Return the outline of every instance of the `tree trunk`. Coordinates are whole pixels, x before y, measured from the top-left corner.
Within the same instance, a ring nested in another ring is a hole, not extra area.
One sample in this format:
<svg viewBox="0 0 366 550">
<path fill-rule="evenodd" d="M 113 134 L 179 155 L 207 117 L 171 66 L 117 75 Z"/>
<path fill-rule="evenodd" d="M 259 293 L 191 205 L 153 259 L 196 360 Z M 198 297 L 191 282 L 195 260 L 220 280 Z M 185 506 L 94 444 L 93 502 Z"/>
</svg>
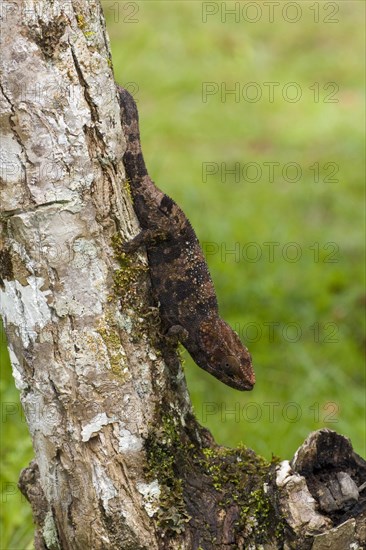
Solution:
<svg viewBox="0 0 366 550">
<path fill-rule="evenodd" d="M 195 422 L 177 351 L 164 344 L 159 333 L 158 312 L 151 299 L 146 258 L 141 254 L 137 260 L 120 261 L 115 251 L 119 238 L 129 239 L 138 229 L 125 180 L 122 159 L 124 145 L 109 47 L 102 11 L 98 0 L 55 0 L 27 2 L 20 1 L 2 4 L 2 77 L 0 91 L 2 134 L 0 201 L 0 306 L 6 329 L 15 382 L 20 392 L 35 451 L 35 461 L 21 473 L 20 487 L 31 503 L 36 525 L 35 545 L 37 549 L 116 549 L 307 548 L 362 548 L 366 543 L 365 529 L 361 522 L 365 514 L 366 463 L 353 452 L 348 440 L 326 429 L 312 434 L 291 463 L 269 464 L 247 448 L 228 449 L 217 446 L 208 431 Z"/>
</svg>

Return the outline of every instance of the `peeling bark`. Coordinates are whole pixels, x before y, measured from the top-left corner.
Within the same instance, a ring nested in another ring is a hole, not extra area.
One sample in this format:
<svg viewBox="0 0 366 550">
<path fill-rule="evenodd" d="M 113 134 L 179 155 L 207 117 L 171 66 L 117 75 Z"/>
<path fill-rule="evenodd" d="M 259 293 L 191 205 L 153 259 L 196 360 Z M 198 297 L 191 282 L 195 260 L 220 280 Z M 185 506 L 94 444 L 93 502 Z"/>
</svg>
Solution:
<svg viewBox="0 0 366 550">
<path fill-rule="evenodd" d="M 15 382 L 20 394 L 34 446 L 35 460 L 22 472 L 19 485 L 31 504 L 37 529 L 35 539 L 36 549 L 195 549 L 287 549 L 362 548 L 366 545 L 365 520 L 366 463 L 354 454 L 349 441 L 326 429 L 311 435 L 290 463 L 269 464 L 249 449 L 227 449 L 217 446 L 208 432 L 198 424 L 193 416 L 184 377 L 176 351 L 161 340 L 156 308 L 150 296 L 146 258 L 120 263 L 112 245 L 120 238 L 129 239 L 138 229 L 124 180 L 122 160 L 124 146 L 108 42 L 100 4 L 95 0 L 17 2 L 3 5 L 0 99 L 1 124 L 0 241 L 0 310 L 5 324 Z"/>
</svg>

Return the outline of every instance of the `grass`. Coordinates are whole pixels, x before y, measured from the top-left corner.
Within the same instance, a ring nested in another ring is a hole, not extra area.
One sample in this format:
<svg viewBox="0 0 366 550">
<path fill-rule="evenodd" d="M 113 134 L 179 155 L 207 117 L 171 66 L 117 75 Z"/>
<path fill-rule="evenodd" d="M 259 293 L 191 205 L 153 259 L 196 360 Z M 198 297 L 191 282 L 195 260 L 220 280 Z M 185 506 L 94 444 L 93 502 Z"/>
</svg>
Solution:
<svg viewBox="0 0 366 550">
<path fill-rule="evenodd" d="M 184 208 L 202 242 L 216 287 L 223 317 L 237 329 L 252 353 L 258 381 L 253 393 L 240 393 L 222 385 L 186 357 L 185 372 L 197 416 L 213 433 L 218 442 L 232 447 L 242 442 L 269 459 L 274 454 L 289 459 L 310 431 L 326 426 L 350 437 L 357 452 L 365 456 L 364 269 L 364 182 L 365 176 L 363 127 L 364 107 L 364 4 L 356 1 L 338 2 L 339 12 L 333 16 L 328 3 L 301 2 L 302 14 L 298 23 L 287 22 L 282 13 L 282 3 L 271 24 L 262 5 L 262 16 L 256 24 L 244 20 L 242 12 L 239 22 L 219 11 L 202 23 L 203 3 L 191 1 L 162 2 L 148 1 L 128 4 L 104 2 L 116 80 L 134 91 L 140 111 L 143 144 L 146 161 L 153 179 Z M 25 426 L 19 413 L 5 417 L 2 423 L 2 484 L 17 481 L 19 470 L 31 459 L 31 449 Z M 1 548 L 26 548 L 26 542 L 13 542 L 25 524 L 29 530 L 29 513 L 18 497 L 9 497 L 2 507 L 4 529 Z M 1 402 L 19 403 L 2 348 Z M 275 82 L 273 102 L 269 100 L 268 82 Z M 211 83 L 212 95 L 202 98 L 207 83 Z M 296 103 L 286 100 L 299 92 L 303 94 Z M 227 171 L 236 167 L 242 172 L 239 178 Z M 314 21 L 314 6 L 319 6 L 319 23 Z M 239 98 L 224 92 L 237 87 Z M 257 102 L 251 102 L 255 92 L 263 94 Z M 276 163 L 272 175 L 268 163 Z M 327 17 L 339 22 L 324 22 Z"/>
<path fill-rule="evenodd" d="M 26 550 L 32 547 L 33 530 L 31 510 L 26 500 L 21 494 L 17 487 L 20 470 L 28 465 L 33 456 L 33 452 L 30 438 L 19 400 L 19 394 L 14 385 L 3 334 L 0 322 L 0 366 L 1 370 L 0 387 L 1 418 L 0 427 L 0 454 L 1 460 L 0 481 L 1 485 L 0 504 L 0 550 Z"/>
</svg>

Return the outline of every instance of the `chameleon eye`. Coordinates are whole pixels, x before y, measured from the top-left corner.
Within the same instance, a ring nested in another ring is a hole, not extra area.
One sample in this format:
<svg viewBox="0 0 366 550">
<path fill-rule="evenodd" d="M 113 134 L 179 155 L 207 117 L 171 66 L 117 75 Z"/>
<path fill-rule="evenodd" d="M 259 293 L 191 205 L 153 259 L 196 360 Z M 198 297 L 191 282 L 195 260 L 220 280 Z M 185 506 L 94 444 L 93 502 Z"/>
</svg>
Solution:
<svg viewBox="0 0 366 550">
<path fill-rule="evenodd" d="M 229 370 L 238 374 L 240 374 L 240 364 L 238 360 L 233 356 L 225 356 L 224 358 L 223 356 L 221 363 L 224 370 Z"/>
</svg>

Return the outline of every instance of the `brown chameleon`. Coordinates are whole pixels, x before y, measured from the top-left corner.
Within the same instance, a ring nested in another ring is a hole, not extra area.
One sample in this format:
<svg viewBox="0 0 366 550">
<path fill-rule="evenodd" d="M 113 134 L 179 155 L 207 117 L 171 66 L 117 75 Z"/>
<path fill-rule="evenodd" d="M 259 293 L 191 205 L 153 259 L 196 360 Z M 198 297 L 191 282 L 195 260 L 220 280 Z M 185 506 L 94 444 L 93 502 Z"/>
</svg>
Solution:
<svg viewBox="0 0 366 550">
<path fill-rule="evenodd" d="M 134 208 L 141 227 L 141 232 L 129 242 L 123 245 L 123 252 L 135 252 L 143 244 L 146 248 L 152 286 L 155 298 L 158 303 L 163 326 L 168 336 L 174 336 L 182 343 L 198 366 L 205 370 L 227 385 L 240 390 L 252 390 L 255 380 L 250 354 L 231 327 L 219 316 L 217 298 L 203 253 L 195 233 L 188 219 L 178 205 L 169 197 L 156 187 L 148 174 L 142 154 L 140 139 L 137 108 L 134 99 L 126 89 L 117 86 L 120 106 L 122 127 L 127 143 L 123 161 L 130 185 Z"/>
</svg>

